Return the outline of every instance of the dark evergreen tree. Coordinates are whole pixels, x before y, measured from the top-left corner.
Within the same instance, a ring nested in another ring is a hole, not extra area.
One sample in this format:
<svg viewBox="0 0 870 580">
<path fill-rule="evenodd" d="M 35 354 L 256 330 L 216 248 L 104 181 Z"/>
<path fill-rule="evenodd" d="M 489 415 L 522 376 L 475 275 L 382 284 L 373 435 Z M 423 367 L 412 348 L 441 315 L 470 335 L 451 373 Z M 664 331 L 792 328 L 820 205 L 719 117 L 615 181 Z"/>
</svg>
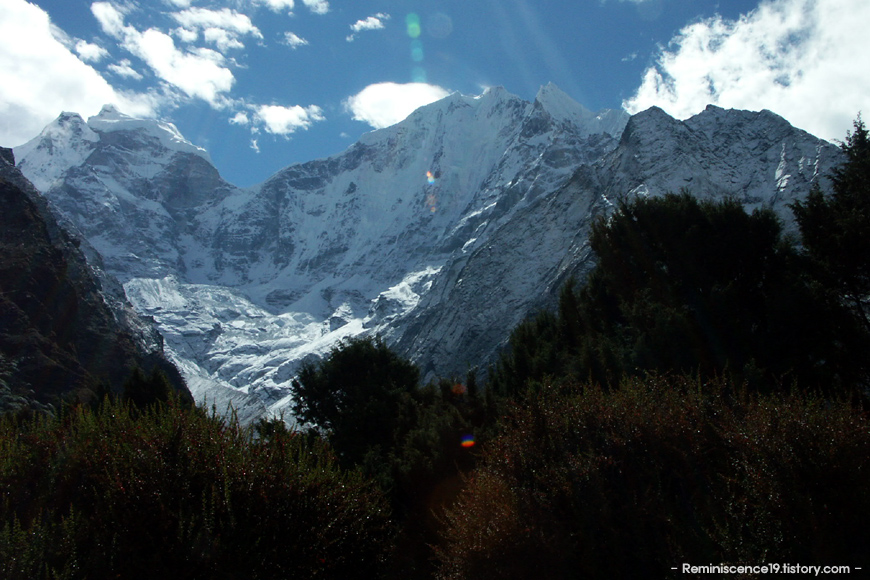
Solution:
<svg viewBox="0 0 870 580">
<path fill-rule="evenodd" d="M 861 372 L 861 342 L 846 313 L 805 279 L 805 266 L 792 245 L 782 238 L 780 222 L 771 210 L 757 210 L 748 215 L 737 201 L 705 202 L 685 193 L 622 203 L 614 216 L 595 225 L 590 242 L 600 259 L 590 285 L 599 286 L 584 296 L 593 312 L 604 313 L 602 332 L 623 343 L 625 369 L 699 373 L 704 376 L 728 374 L 738 383 L 748 381 L 751 386 L 767 389 L 798 383 L 831 392 L 846 389 Z"/>
<path fill-rule="evenodd" d="M 122 398 L 141 409 L 154 404 L 168 401 L 172 394 L 173 390 L 168 378 L 161 370 L 156 369 L 147 377 L 141 369 L 136 367 L 129 378 L 125 382 L 122 388 Z"/>
<path fill-rule="evenodd" d="M 870 331 L 870 310 L 867 305 L 870 294 L 870 136 L 860 116 L 854 123 L 854 133 L 848 133 L 842 149 L 847 161 L 831 175 L 832 194 L 826 197 L 817 185 L 804 202 L 797 201 L 792 207 L 801 232 L 804 247 L 816 267 L 816 275 L 824 285 L 834 290 L 859 318 L 866 330 Z"/>
<path fill-rule="evenodd" d="M 728 375 L 735 384 L 748 383 L 751 388 L 767 390 L 798 384 L 831 393 L 854 389 L 866 371 L 862 354 L 868 343 L 846 310 L 806 277 L 806 262 L 782 236 L 780 223 L 771 210 L 757 210 L 748 215 L 737 201 L 708 202 L 684 192 L 652 198 L 640 198 L 621 202 L 613 215 L 595 224 L 589 241 L 599 260 L 579 294 L 569 284 L 560 292 L 558 313 L 543 313 L 519 325 L 511 335 L 509 348 L 491 374 L 490 388 L 499 396 L 513 396 L 548 376 L 615 385 L 625 376 L 654 372 L 699 374 L 705 377 Z"/>
<path fill-rule="evenodd" d="M 418 387 L 419 371 L 412 363 L 401 358 L 387 347 L 381 339 L 353 338 L 342 343 L 333 349 L 328 357 L 316 364 L 303 364 L 297 379 L 292 382 L 291 391 L 294 397 L 293 413 L 302 421 L 313 424 L 325 431 L 336 452 L 345 464 L 362 464 L 368 454 L 371 462 L 381 457 L 394 445 L 394 436 L 401 426 L 413 423 L 414 405 L 412 395 Z"/>
</svg>

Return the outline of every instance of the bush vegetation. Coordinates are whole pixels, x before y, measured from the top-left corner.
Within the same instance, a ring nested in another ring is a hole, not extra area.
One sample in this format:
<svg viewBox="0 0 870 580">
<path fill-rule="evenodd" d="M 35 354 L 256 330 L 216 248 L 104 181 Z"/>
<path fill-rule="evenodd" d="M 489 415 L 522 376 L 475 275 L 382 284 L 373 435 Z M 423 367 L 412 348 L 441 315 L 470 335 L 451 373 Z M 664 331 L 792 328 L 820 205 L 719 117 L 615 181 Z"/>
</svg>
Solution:
<svg viewBox="0 0 870 580">
<path fill-rule="evenodd" d="M 382 571 L 391 536 L 389 509 L 380 492 L 357 472 L 340 469 L 326 444 L 274 428 L 268 438 L 256 438 L 254 432 L 223 421 L 175 399 L 141 409 L 126 401 L 106 400 L 94 410 L 84 406 L 66 408 L 54 417 L 7 418 L 0 423 L 0 576 L 7 579 L 90 578 L 374 578 Z"/>
<path fill-rule="evenodd" d="M 588 385 L 547 386 L 510 408 L 503 420 L 501 434 L 485 449 L 481 465 L 472 473 L 462 494 L 447 515 L 444 543 L 437 548 L 441 563 L 438 579 L 609 578 L 665 577 L 680 564 L 792 562 L 862 566 L 870 536 L 866 522 L 870 507 L 870 428 L 866 416 L 845 403 L 799 393 L 758 395 L 736 390 L 727 381 L 651 376 L 645 379 L 629 378 L 610 390 Z"/>
</svg>

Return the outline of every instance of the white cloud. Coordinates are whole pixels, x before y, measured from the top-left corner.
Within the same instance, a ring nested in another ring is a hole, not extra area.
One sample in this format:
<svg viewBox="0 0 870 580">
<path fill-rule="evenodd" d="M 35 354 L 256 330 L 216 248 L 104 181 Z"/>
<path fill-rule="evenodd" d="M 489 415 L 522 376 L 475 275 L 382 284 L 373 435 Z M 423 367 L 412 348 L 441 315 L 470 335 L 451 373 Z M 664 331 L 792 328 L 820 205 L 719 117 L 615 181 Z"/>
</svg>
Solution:
<svg viewBox="0 0 870 580">
<path fill-rule="evenodd" d="M 121 40 L 122 47 L 145 62 L 150 67 L 157 77 L 191 97 L 202 99 L 218 109 L 227 105 L 226 93 L 230 91 L 235 81 L 233 74 L 225 65 L 227 60 L 221 53 L 207 48 L 195 48 L 185 51 L 179 50 L 170 35 L 153 28 L 141 32 L 133 27 L 124 24 L 124 14 L 116 7 L 106 2 L 96 2 L 90 8 L 105 32 Z M 195 26 L 211 18 L 221 19 L 223 15 L 203 14 L 212 10 L 192 13 L 191 21 Z M 247 28 L 243 20 L 237 20 L 235 24 L 241 28 Z M 228 11 L 227 16 L 232 17 L 232 13 Z"/>
<path fill-rule="evenodd" d="M 302 0 L 305 5 L 313 12 L 317 14 L 326 14 L 329 10 L 329 5 L 328 1 L 324 0 Z"/>
<path fill-rule="evenodd" d="M 180 27 L 173 30 L 172 33 L 180 40 L 185 43 L 192 43 L 197 41 L 200 33 L 196 30 L 191 30 Z"/>
<path fill-rule="evenodd" d="M 255 0 L 255 3 L 262 5 L 264 5 L 271 10 L 275 12 L 279 12 L 285 10 L 292 11 L 295 5 L 295 0 Z"/>
<path fill-rule="evenodd" d="M 255 108 L 256 120 L 262 124 L 268 133 L 286 136 L 300 129 L 308 129 L 314 122 L 326 120 L 320 108 L 316 106 L 302 107 L 298 105 L 289 107 L 273 105 L 262 105 Z"/>
<path fill-rule="evenodd" d="M 359 20 L 355 23 L 350 25 L 350 29 L 354 32 L 345 38 L 349 42 L 354 41 L 357 33 L 367 30 L 376 30 L 385 28 L 384 21 L 390 19 L 390 15 L 385 13 L 378 13 L 365 19 Z"/>
<path fill-rule="evenodd" d="M 272 11 L 277 12 L 284 10 L 292 11 L 295 5 L 295 0 L 254 0 L 256 4 L 264 5 Z M 316 14 L 326 14 L 329 10 L 329 4 L 327 0 L 302 0 L 303 4 Z"/>
<path fill-rule="evenodd" d="M 124 24 L 124 13 L 116 6 L 107 2 L 96 2 L 91 5 L 91 10 L 104 32 L 114 38 L 119 39 L 123 36 L 125 27 Z"/>
<path fill-rule="evenodd" d="M 98 62 L 104 58 L 109 54 L 107 50 L 100 46 L 95 44 L 89 43 L 83 40 L 78 40 L 75 45 L 75 51 L 84 62 Z"/>
<path fill-rule="evenodd" d="M 107 68 L 114 73 L 120 76 L 137 80 L 142 80 L 143 75 L 131 67 L 132 63 L 128 59 L 124 59 L 117 64 L 110 64 Z"/>
<path fill-rule="evenodd" d="M 203 32 L 203 36 L 206 41 L 215 45 L 221 52 L 225 52 L 230 49 L 239 49 L 244 48 L 244 44 L 239 40 L 237 36 L 224 29 L 218 28 L 206 28 Z"/>
<path fill-rule="evenodd" d="M 188 52 L 183 52 L 177 49 L 171 37 L 154 29 L 149 29 L 142 33 L 134 33 L 124 42 L 125 47 L 148 64 L 158 77 L 180 89 L 189 96 L 200 98 L 216 107 L 223 107 L 223 95 L 231 90 L 235 80 L 231 71 L 222 65 L 226 62 L 221 53 L 203 48 L 198 48 Z"/>
<path fill-rule="evenodd" d="M 184 41 L 191 42 L 190 38 L 198 30 L 202 30 L 204 39 L 213 44 L 222 51 L 245 48 L 239 37 L 248 35 L 261 39 L 263 35 L 247 15 L 226 8 L 219 10 L 212 10 L 200 8 L 191 8 L 171 15 L 174 20 L 180 24 L 181 28 L 176 30 L 176 34 Z"/>
<path fill-rule="evenodd" d="M 366 87 L 359 93 L 349 98 L 345 102 L 346 107 L 353 114 L 353 119 L 365 122 L 377 129 L 389 126 L 401 121 L 418 108 L 448 96 L 449 92 L 442 87 L 423 83 L 410 83 L 406 84 L 388 83 L 378 83 Z"/>
<path fill-rule="evenodd" d="M 248 116 L 245 112 L 241 111 L 236 113 L 233 117 L 229 119 L 229 124 L 241 125 L 245 125 L 245 126 L 250 124 L 250 120 Z"/>
<path fill-rule="evenodd" d="M 16 64 L 0 67 L 0 145 L 17 146 L 36 136 L 43 128 L 63 111 L 75 111 L 86 117 L 98 113 L 103 104 L 112 103 L 132 115 L 149 116 L 154 114 L 155 102 L 148 97 L 124 94 L 113 88 L 98 72 L 78 58 L 52 34 L 52 27 L 48 15 L 40 8 L 23 0 L 4 0 L 0 5 L 0 62 Z"/>
<path fill-rule="evenodd" d="M 310 43 L 305 39 L 300 37 L 292 32 L 284 32 L 284 38 L 283 43 L 289 46 L 294 49 L 300 46 L 304 46 Z"/>
<path fill-rule="evenodd" d="M 865 0 L 769 0 L 734 22 L 716 17 L 684 27 L 658 58 L 657 64 L 647 70 L 635 95 L 622 104 L 631 113 L 656 105 L 680 119 L 700 112 L 709 103 L 729 108 L 769 109 L 783 116 L 796 125 L 826 139 L 842 139 L 858 112 L 870 110 L 870 77 L 859 56 L 866 53 L 865 23 L 870 22 L 870 3 Z"/>
<path fill-rule="evenodd" d="M 219 10 L 212 10 L 200 8 L 191 8 L 171 15 L 174 20 L 186 29 L 194 29 L 219 28 L 242 35 L 249 34 L 262 39 L 262 34 L 247 15 L 226 8 Z"/>
</svg>

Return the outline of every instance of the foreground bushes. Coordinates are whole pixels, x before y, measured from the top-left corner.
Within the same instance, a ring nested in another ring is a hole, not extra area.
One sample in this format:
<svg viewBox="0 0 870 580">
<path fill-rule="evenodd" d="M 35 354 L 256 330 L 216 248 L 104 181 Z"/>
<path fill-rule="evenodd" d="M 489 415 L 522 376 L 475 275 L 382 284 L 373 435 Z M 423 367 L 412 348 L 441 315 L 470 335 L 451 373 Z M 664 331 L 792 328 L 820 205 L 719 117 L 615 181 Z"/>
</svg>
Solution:
<svg viewBox="0 0 870 580">
<path fill-rule="evenodd" d="M 443 546 L 438 547 L 441 579 L 460 579 L 664 577 L 679 564 L 787 562 L 860 565 L 870 541 L 870 426 L 865 416 L 847 406 L 804 395 L 738 396 L 723 382 L 700 384 L 689 379 L 628 380 L 611 393 L 592 387 L 546 387 L 513 407 L 504 420 L 502 433 L 488 448 L 455 506 L 448 512 Z"/>
<path fill-rule="evenodd" d="M 107 402 L 95 412 L 79 407 L 52 418 L 0 422 L 0 576 L 7 579 L 70 578 L 373 578 L 379 575 L 390 540 L 388 510 L 380 494 L 357 474 L 340 471 L 324 444 L 272 428 L 267 438 L 255 440 L 252 432 L 227 424 L 198 410 L 171 403 L 141 411 L 127 404 Z"/>
</svg>

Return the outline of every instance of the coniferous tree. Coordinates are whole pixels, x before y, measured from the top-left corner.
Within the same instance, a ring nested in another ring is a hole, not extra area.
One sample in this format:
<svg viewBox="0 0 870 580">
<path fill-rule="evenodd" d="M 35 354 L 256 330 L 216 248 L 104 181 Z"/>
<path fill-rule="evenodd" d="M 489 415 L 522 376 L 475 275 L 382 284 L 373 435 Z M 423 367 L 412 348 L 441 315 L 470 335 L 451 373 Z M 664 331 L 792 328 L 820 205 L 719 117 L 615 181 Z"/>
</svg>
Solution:
<svg viewBox="0 0 870 580">
<path fill-rule="evenodd" d="M 346 465 L 361 464 L 367 454 L 379 456 L 392 446 L 395 432 L 401 425 L 413 422 L 414 405 L 411 397 L 419 382 L 419 371 L 414 365 L 391 351 L 381 339 L 353 338 L 335 347 L 327 358 L 316 364 L 303 364 L 297 379 L 292 380 L 291 391 L 294 397 L 293 413 L 302 421 L 313 424 L 324 430 L 337 453 Z"/>
<path fill-rule="evenodd" d="M 870 332 L 870 308 L 867 303 L 870 292 L 870 136 L 860 116 L 854 123 L 854 132 L 848 134 L 841 148 L 846 158 L 845 163 L 836 169 L 831 177 L 833 191 L 830 196 L 825 196 L 817 184 L 804 203 L 799 201 L 792 206 L 801 232 L 804 247 L 816 266 L 816 275 L 823 284 L 831 288 L 851 307 L 866 329 Z"/>
<path fill-rule="evenodd" d="M 139 408 L 144 408 L 155 403 L 168 401 L 172 393 L 172 387 L 166 375 L 160 370 L 156 369 L 147 377 L 141 369 L 136 367 L 129 378 L 123 383 L 122 398 L 132 403 Z"/>
<path fill-rule="evenodd" d="M 595 224 L 589 241 L 599 261 L 578 294 L 568 285 L 562 289 L 556 314 L 545 312 L 520 324 L 511 335 L 509 348 L 491 374 L 491 389 L 500 397 L 511 397 L 524 391 L 530 383 L 550 376 L 615 386 L 624 376 L 655 372 L 699 374 L 704 377 L 727 376 L 754 389 L 768 390 L 791 387 L 794 383 L 828 393 L 853 391 L 866 370 L 862 353 L 868 342 L 847 311 L 806 277 L 806 262 L 782 234 L 779 221 L 771 210 L 757 210 L 749 215 L 737 201 L 700 201 L 688 193 L 623 201 L 612 216 Z"/>
</svg>

